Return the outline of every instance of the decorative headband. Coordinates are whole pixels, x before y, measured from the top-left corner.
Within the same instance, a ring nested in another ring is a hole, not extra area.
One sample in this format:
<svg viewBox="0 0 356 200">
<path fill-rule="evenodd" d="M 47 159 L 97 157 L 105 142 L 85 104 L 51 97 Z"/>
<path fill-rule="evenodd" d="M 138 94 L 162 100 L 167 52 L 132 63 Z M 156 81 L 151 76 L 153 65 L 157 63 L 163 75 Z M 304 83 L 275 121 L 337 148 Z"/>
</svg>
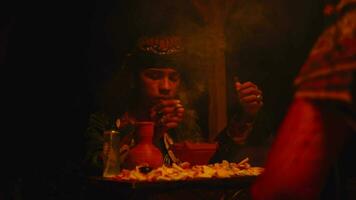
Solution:
<svg viewBox="0 0 356 200">
<path fill-rule="evenodd" d="M 176 36 L 168 36 L 162 37 L 151 37 L 150 38 L 146 37 L 140 39 L 138 43 L 138 47 L 139 51 L 146 53 L 160 55 L 170 55 L 179 53 L 183 51 L 182 42 L 180 38 Z"/>
</svg>

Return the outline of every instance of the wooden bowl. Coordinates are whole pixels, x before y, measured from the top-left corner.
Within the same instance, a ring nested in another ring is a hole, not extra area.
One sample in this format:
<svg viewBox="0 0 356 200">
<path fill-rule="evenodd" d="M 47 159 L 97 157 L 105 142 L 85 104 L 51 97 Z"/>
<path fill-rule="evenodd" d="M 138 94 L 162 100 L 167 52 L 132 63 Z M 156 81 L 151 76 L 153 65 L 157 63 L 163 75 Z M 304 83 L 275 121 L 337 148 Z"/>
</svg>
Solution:
<svg viewBox="0 0 356 200">
<path fill-rule="evenodd" d="M 212 157 L 216 151 L 218 144 L 216 143 L 200 143 L 185 142 L 181 143 L 176 143 L 172 145 L 172 150 L 176 157 L 182 161 L 191 163 L 193 165 L 205 165 L 209 163 L 209 161 Z"/>
</svg>

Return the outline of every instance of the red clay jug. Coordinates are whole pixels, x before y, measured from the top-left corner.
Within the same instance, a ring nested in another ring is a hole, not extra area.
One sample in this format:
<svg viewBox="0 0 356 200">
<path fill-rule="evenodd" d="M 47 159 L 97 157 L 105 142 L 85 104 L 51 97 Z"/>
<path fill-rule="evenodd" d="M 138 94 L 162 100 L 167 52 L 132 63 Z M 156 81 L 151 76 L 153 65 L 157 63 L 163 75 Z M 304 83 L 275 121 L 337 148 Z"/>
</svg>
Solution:
<svg viewBox="0 0 356 200">
<path fill-rule="evenodd" d="M 155 168 L 162 166 L 163 162 L 163 157 L 160 150 L 153 144 L 154 128 L 154 123 L 152 122 L 146 121 L 148 122 L 136 122 L 135 127 L 135 133 L 137 138 L 137 142 L 135 146 L 129 150 L 126 163 L 127 168 L 133 168 L 136 166 L 141 165 L 148 164 L 150 167 Z"/>
</svg>

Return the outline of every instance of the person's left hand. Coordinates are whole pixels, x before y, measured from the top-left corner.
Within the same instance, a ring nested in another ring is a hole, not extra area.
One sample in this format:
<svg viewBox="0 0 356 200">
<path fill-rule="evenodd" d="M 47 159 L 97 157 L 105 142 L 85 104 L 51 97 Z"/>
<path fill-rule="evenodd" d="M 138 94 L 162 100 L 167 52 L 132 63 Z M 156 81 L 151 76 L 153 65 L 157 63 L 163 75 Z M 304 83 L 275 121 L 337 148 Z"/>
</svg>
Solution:
<svg viewBox="0 0 356 200">
<path fill-rule="evenodd" d="M 258 112 L 263 105 L 263 101 L 262 92 L 254 83 L 250 82 L 245 82 L 243 83 L 239 82 L 235 82 L 235 89 L 236 89 L 239 100 L 240 103 L 247 118 L 251 119 L 255 118 Z"/>
</svg>

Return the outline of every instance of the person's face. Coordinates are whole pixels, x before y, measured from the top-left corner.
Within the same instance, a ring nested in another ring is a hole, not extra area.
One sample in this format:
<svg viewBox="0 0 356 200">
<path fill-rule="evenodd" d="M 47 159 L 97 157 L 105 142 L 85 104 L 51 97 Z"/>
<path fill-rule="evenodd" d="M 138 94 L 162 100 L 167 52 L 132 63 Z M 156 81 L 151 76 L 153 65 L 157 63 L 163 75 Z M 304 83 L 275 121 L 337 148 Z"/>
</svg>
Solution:
<svg viewBox="0 0 356 200">
<path fill-rule="evenodd" d="M 176 95 L 181 81 L 179 72 L 172 68 L 168 67 L 161 68 L 157 68 L 151 67 L 153 68 L 148 68 L 143 70 L 139 73 L 139 77 L 142 87 L 141 86 L 143 98 L 152 102 L 157 101 L 161 99 L 167 99 L 174 98 Z"/>
</svg>

